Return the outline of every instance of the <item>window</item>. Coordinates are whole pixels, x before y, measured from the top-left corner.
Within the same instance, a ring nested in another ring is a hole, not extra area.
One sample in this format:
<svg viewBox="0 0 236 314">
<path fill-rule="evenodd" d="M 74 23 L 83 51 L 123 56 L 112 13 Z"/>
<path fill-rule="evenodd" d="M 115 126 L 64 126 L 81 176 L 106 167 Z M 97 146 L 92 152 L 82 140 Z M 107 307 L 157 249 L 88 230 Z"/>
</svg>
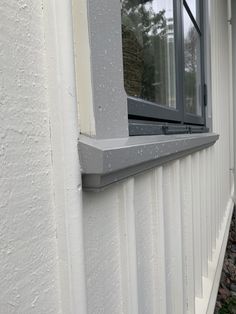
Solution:
<svg viewBox="0 0 236 314">
<path fill-rule="evenodd" d="M 203 33 L 202 0 L 123 0 L 121 9 L 122 19 L 123 66 L 124 72 L 124 85 L 128 99 L 129 128 L 130 135 L 149 134 L 157 134 L 205 132 L 205 110 L 206 86 L 204 80 Z"/>
<path fill-rule="evenodd" d="M 80 136 L 78 146 L 82 171 L 83 188 L 99 191 L 110 184 L 163 164 L 183 157 L 213 145 L 217 141 L 219 136 L 213 133 L 199 133 L 207 130 L 205 120 L 203 50 L 207 67 L 206 78 L 211 91 L 210 66 L 210 33 L 208 1 L 158 0 L 86 0 L 87 5 L 82 6 L 79 10 L 74 10 L 78 15 L 74 29 L 78 32 L 74 38 L 76 42 L 76 54 L 78 87 L 78 99 L 80 114 Z M 205 32 L 205 49 L 203 49 L 203 20 Z M 207 111 L 207 126 L 210 126 L 211 116 Z M 142 134 L 155 136 L 129 136 Z M 157 134 L 174 134 L 162 137 Z M 211 104 L 209 101 L 208 110 Z"/>
</svg>

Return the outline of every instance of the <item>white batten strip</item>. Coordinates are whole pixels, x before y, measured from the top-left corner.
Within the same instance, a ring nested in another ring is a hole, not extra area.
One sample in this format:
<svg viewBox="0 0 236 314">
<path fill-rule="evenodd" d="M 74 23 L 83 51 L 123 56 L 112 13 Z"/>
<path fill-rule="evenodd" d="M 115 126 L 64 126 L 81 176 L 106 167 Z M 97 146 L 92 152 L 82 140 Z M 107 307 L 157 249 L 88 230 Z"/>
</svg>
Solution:
<svg viewBox="0 0 236 314">
<path fill-rule="evenodd" d="M 165 252 L 166 274 L 167 306 L 167 313 L 184 314 L 183 277 L 182 232 L 180 198 L 180 178 L 179 161 L 177 161 L 164 167 L 163 176 L 163 192 L 164 216 L 165 238 Z"/>
<path fill-rule="evenodd" d="M 212 208 L 212 249 L 215 250 L 216 246 L 216 238 L 217 232 L 216 228 L 217 220 L 216 201 L 215 194 L 215 184 L 216 186 L 215 177 L 215 166 L 216 168 L 215 161 L 215 150 L 213 147 L 211 150 L 211 190 Z"/>
<path fill-rule="evenodd" d="M 191 155 L 186 158 L 181 160 L 180 165 L 180 179 L 181 201 L 182 223 L 182 230 L 183 252 L 183 266 L 184 288 L 184 313 L 195 314 L 195 297 L 194 258 L 194 244 L 193 235 L 194 231 L 193 222 L 193 216 L 192 195 L 195 191 L 192 190 L 192 184 L 191 161 Z"/>
<path fill-rule="evenodd" d="M 201 202 L 200 206 L 201 210 L 201 228 L 202 258 L 202 272 L 203 276 L 207 277 L 208 273 L 208 237 L 207 229 L 208 231 L 207 220 L 207 216 L 206 199 L 207 195 L 206 188 L 207 190 L 206 179 L 206 154 L 205 150 L 204 150 L 200 152 L 200 164 L 201 182 L 200 186 L 201 192 Z"/>
<path fill-rule="evenodd" d="M 120 226 L 121 266 L 122 274 L 121 272 L 122 280 L 123 312 L 129 314 L 138 314 L 138 291 L 137 268 L 136 241 L 135 222 L 134 199 L 134 178 L 128 180 L 120 186 L 119 196 L 120 202 L 120 208 L 119 212 Z"/>
<path fill-rule="evenodd" d="M 201 180 L 200 175 L 200 168 L 199 153 L 197 153 L 192 156 L 192 191 L 194 191 L 193 196 L 192 194 L 193 200 L 193 219 L 194 225 L 193 223 L 194 233 L 194 257 L 195 277 L 195 293 L 196 297 L 202 297 L 202 258 L 201 223 L 201 219 L 200 196 L 200 184 Z"/>
<path fill-rule="evenodd" d="M 211 187 L 212 189 L 211 182 L 211 156 L 210 149 L 207 149 L 206 152 L 206 201 L 207 221 L 207 229 L 208 249 L 208 260 L 211 261 L 212 259 L 212 225 L 213 227 L 212 219 L 211 200 Z"/>
<path fill-rule="evenodd" d="M 154 246 L 154 276 L 155 274 L 154 283 L 154 288 L 156 297 L 156 301 L 154 305 L 155 313 L 167 313 L 166 296 L 166 276 L 165 253 L 165 239 L 164 218 L 163 195 L 163 169 L 164 168 L 160 167 L 154 171 L 152 180 L 153 180 L 152 194 L 153 196 L 153 220 L 156 227 L 154 230 L 153 238 Z"/>
</svg>

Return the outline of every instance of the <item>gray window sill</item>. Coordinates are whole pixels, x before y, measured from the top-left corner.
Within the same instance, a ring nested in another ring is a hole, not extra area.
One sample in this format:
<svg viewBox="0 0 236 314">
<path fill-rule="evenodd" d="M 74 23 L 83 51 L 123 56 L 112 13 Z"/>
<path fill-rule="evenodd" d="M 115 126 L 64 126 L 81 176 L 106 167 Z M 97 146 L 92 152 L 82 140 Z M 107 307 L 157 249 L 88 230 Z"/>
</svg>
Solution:
<svg viewBox="0 0 236 314">
<path fill-rule="evenodd" d="M 206 133 L 202 134 L 186 134 L 166 135 L 144 136 L 139 136 L 115 139 L 98 140 L 81 135 L 78 146 L 80 159 L 82 170 L 82 183 L 84 189 L 98 191 L 113 183 L 134 175 L 141 172 L 163 164 L 170 161 L 183 157 L 197 151 L 201 150 L 214 144 L 218 140 L 219 135 L 212 133 Z"/>
</svg>

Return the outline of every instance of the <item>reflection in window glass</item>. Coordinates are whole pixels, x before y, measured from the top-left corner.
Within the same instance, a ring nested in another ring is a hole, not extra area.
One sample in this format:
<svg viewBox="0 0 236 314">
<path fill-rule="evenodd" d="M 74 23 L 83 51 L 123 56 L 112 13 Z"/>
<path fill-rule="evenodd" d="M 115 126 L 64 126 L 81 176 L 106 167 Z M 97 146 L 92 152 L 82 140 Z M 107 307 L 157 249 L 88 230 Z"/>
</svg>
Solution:
<svg viewBox="0 0 236 314">
<path fill-rule="evenodd" d="M 200 38 L 186 11 L 184 9 L 184 49 L 185 69 L 184 80 L 185 104 L 185 108 L 186 112 L 194 114 L 201 115 L 201 74 L 200 51 Z"/>
<path fill-rule="evenodd" d="M 173 0 L 122 0 L 122 27 L 123 49 L 124 79 L 125 89 L 128 95 L 156 103 L 163 106 L 176 107 L 175 75 L 174 42 Z"/>
</svg>

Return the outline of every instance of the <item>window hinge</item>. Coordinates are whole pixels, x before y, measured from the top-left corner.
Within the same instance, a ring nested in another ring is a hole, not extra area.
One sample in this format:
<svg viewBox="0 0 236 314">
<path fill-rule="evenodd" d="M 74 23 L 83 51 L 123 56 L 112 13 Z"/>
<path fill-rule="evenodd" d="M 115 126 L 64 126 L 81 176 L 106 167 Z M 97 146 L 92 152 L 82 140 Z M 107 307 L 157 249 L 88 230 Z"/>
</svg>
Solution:
<svg viewBox="0 0 236 314">
<path fill-rule="evenodd" d="M 205 83 L 203 86 L 203 90 L 204 102 L 204 106 L 207 106 L 207 86 Z"/>
</svg>

